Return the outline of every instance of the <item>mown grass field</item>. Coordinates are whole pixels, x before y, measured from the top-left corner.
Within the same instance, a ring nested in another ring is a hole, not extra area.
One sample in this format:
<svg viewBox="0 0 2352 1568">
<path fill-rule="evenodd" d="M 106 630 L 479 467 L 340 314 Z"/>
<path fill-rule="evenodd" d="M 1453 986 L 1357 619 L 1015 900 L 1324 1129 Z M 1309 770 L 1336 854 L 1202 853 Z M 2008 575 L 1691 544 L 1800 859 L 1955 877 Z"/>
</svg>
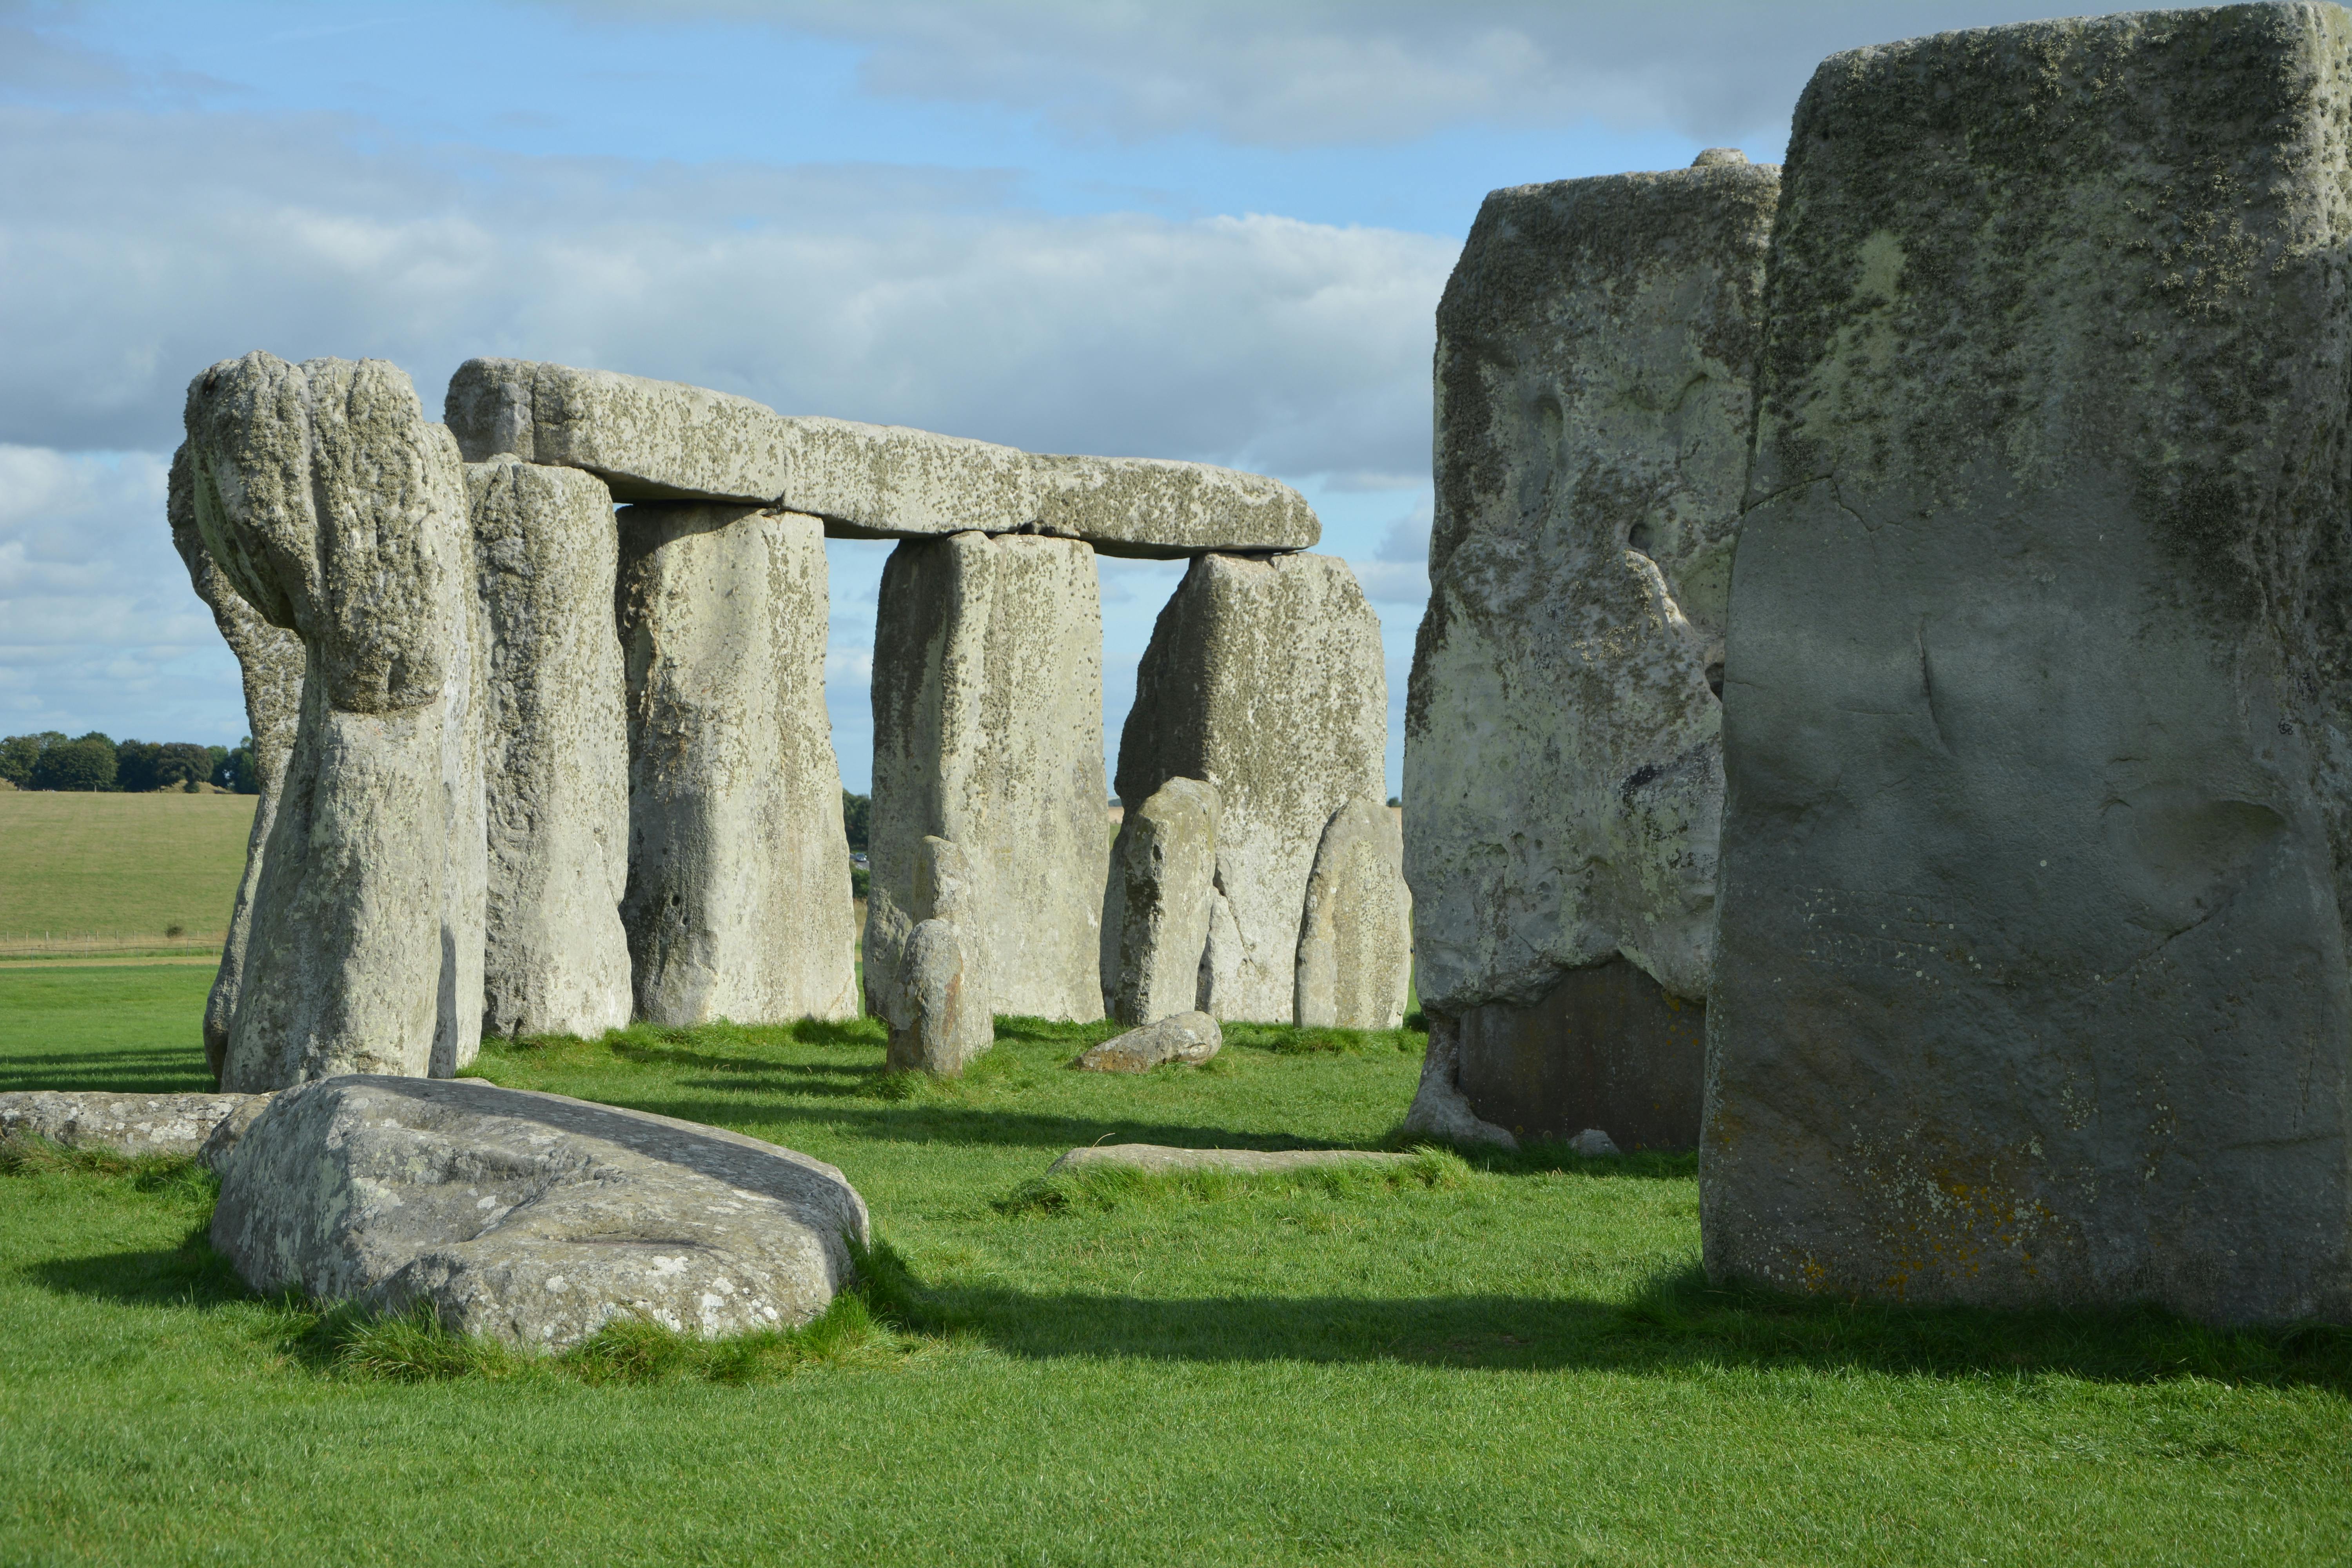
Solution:
<svg viewBox="0 0 2352 1568">
<path fill-rule="evenodd" d="M 1132 1079 L 1065 1070 L 1090 1030 L 1003 1021 L 999 1046 L 959 1085 L 887 1076 L 870 1025 L 656 1032 L 490 1050 L 485 1076 L 713 1121 L 793 1145 L 843 1167 L 910 1279 L 874 1295 L 886 1321 L 754 1363 L 625 1358 L 558 1369 L 488 1359 L 460 1377 L 352 1354 L 359 1342 L 295 1305 L 252 1300 L 197 1240 L 211 1197 L 205 1181 L 20 1166 L 0 1188 L 0 1561 L 449 1563 L 2318 1563 L 2345 1561 L 2352 1540 L 2352 1346 L 2341 1333 L 2221 1336 L 2150 1315 L 2027 1318 L 1863 1310 L 1709 1291 L 1696 1277 L 1696 1184 L 1687 1160 L 1583 1161 L 1563 1152 L 1425 1163 L 1399 1179 L 1040 1183 L 1054 1156 L 1097 1140 L 1250 1146 L 1378 1143 L 1409 1098 L 1421 1039 L 1239 1029 L 1215 1063 Z M 0 972 L 0 1087 L 190 1085 L 205 970 Z"/>
<path fill-rule="evenodd" d="M 0 790 L 0 943 L 44 933 L 104 933 L 124 942 L 163 940 L 175 923 L 188 933 L 224 933 L 242 872 L 256 797 L 210 794 L 77 794 Z"/>
</svg>

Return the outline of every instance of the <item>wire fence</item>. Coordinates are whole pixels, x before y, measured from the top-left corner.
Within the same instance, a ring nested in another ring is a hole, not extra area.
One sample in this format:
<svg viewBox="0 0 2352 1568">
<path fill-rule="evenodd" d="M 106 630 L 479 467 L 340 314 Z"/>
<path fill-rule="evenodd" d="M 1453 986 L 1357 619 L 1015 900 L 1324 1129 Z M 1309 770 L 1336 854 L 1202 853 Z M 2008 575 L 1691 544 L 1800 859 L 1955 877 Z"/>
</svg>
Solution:
<svg viewBox="0 0 2352 1568">
<path fill-rule="evenodd" d="M 110 931 L 77 931 L 0 932 L 0 959 L 20 958 L 132 955 L 165 956 L 217 954 L 226 940 L 226 931 L 194 931 L 173 927 L 165 932 Z"/>
</svg>

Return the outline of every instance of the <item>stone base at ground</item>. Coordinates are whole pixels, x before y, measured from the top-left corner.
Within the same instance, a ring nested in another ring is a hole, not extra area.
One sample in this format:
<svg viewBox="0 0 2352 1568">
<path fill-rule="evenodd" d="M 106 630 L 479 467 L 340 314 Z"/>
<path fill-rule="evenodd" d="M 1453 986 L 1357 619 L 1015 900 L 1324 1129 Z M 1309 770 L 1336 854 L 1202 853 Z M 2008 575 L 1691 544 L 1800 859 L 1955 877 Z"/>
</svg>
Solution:
<svg viewBox="0 0 2352 1568">
<path fill-rule="evenodd" d="M 1213 1058 L 1222 1047 L 1222 1033 L 1214 1018 L 1203 1012 L 1192 1011 L 1170 1016 L 1098 1044 L 1086 1051 L 1071 1065 L 1082 1070 L 1139 1073 L 1170 1062 L 1194 1064 Z"/>
<path fill-rule="evenodd" d="M 1128 1168 L 1152 1173 L 1198 1170 L 1213 1170 L 1250 1174 L 1308 1168 L 1352 1165 L 1381 1165 L 1409 1163 L 1419 1157 L 1413 1154 L 1348 1150 L 1260 1151 L 1192 1149 L 1139 1143 L 1076 1148 L 1055 1161 L 1047 1174 L 1095 1167 Z"/>
<path fill-rule="evenodd" d="M 1696 1148 L 1701 1126 L 1706 1033 L 1704 1005 L 1671 997 L 1643 972 L 1622 958 L 1568 973 L 1551 992 L 1531 1006 L 1496 1003 L 1464 1009 L 1454 1020 L 1458 1040 L 1456 1082 L 1472 1112 L 1526 1141 L 1563 1142 L 1590 1128 L 1605 1131 L 1620 1149 L 1686 1150 Z"/>
<path fill-rule="evenodd" d="M 357 1075 L 303 1085 L 282 1095 L 248 1129 L 226 1169 L 210 1238 L 257 1291 L 298 1289 L 322 1301 L 349 1301 L 390 1313 L 428 1303 L 447 1328 L 554 1350 L 580 1341 L 615 1317 L 636 1316 L 703 1337 L 794 1325 L 820 1314 L 852 1276 L 850 1244 L 870 1237 L 865 1203 L 833 1166 L 726 1130 L 467 1079 L 441 1081 Z"/>
<path fill-rule="evenodd" d="M 246 1106 L 270 1097 L 238 1093 L 189 1093 L 131 1095 L 110 1091 L 27 1091 L 0 1093 L 0 1137 L 35 1136 L 71 1148 L 103 1148 L 129 1156 L 196 1156 L 219 1126 Z"/>
</svg>

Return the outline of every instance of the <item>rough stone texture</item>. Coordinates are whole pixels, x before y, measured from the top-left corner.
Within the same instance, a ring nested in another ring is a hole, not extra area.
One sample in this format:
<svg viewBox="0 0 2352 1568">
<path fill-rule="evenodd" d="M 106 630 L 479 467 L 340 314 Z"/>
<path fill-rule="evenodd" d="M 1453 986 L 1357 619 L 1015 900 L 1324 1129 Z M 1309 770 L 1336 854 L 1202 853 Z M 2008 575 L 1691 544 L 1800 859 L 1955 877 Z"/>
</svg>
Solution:
<svg viewBox="0 0 2352 1568">
<path fill-rule="evenodd" d="M 509 461 L 467 466 L 478 579 L 488 627 L 485 760 L 488 859 L 483 1028 L 505 1036 L 561 1032 L 592 1037 L 628 1023 L 633 1007 L 630 957 L 618 910 L 627 878 L 629 802 L 624 660 L 613 617 L 618 537 L 610 498 L 600 479 L 577 470 Z"/>
<path fill-rule="evenodd" d="M 224 1173 L 243 1135 L 273 1100 L 278 1090 L 244 1096 L 243 1101 L 217 1121 L 196 1152 L 197 1162 L 218 1175 Z"/>
<path fill-rule="evenodd" d="M 1532 1005 L 1488 1004 L 1464 1008 L 1449 1018 L 1458 1042 L 1456 1080 L 1472 1113 L 1531 1140 L 1561 1141 L 1597 1126 L 1624 1148 L 1681 1151 L 1695 1148 L 1702 1116 L 1706 1037 L 1705 1008 L 1675 997 L 1629 961 L 1621 957 L 1570 973 L 1553 991 Z"/>
<path fill-rule="evenodd" d="M 211 556 L 196 523 L 194 459 L 184 442 L 172 461 L 167 489 L 167 520 L 174 546 L 188 570 L 193 588 L 212 612 L 216 625 L 239 660 L 257 790 L 245 866 L 233 906 L 220 965 L 205 1013 L 203 1031 L 207 1067 L 217 1081 L 225 1068 L 229 1031 L 242 982 L 264 852 L 275 818 L 280 785 L 298 728 L 307 655 L 299 637 L 268 622 L 247 601 Z"/>
<path fill-rule="evenodd" d="M 885 1018 L 889 1029 L 886 1064 L 895 1070 L 919 1070 L 940 1076 L 959 1076 L 965 1066 L 994 1043 L 991 996 L 973 939 L 963 928 L 947 920 L 927 919 L 913 925 L 901 950 L 892 1009 Z"/>
<path fill-rule="evenodd" d="M 1598 1129 L 1587 1129 L 1568 1141 L 1570 1147 L 1588 1158 L 1617 1155 L 1622 1152 L 1605 1131 Z"/>
<path fill-rule="evenodd" d="M 1215 549 L 1306 549 L 1319 539 L 1319 522 L 1297 491 L 1265 477 L 1198 464 L 1150 459 L 1042 455 L 924 431 L 818 417 L 783 416 L 749 399 L 679 384 L 530 362 L 481 358 L 462 365 L 448 388 L 446 415 L 469 461 L 504 454 L 597 472 L 622 500 L 707 500 L 758 503 L 817 515 L 838 535 L 870 538 L 929 538 L 971 530 L 992 533 L 1031 532 L 1087 541 L 1106 554 L 1171 558 Z"/>
<path fill-rule="evenodd" d="M 1215 787 L 1195 779 L 1168 780 L 1139 807 L 1124 814 L 1112 850 L 1103 915 L 1101 971 L 1106 1013 L 1122 1022 L 1139 1025 L 1194 1008 L 1213 900 L 1220 800 Z"/>
<path fill-rule="evenodd" d="M 1056 1160 L 1046 1173 L 1095 1166 L 1116 1166 L 1152 1173 L 1194 1170 L 1216 1170 L 1249 1174 L 1307 1168 L 1352 1165 L 1381 1165 L 1410 1163 L 1419 1157 L 1413 1154 L 1348 1150 L 1317 1150 L 1266 1152 L 1237 1150 L 1203 1150 L 1137 1143 L 1076 1148 Z"/>
<path fill-rule="evenodd" d="M 1336 811 L 1323 834 L 1308 879 L 1297 947 L 1294 1010 L 1297 1026 L 1387 1029 L 1402 1025 L 1412 979 L 1411 900 L 1401 870 L 1402 847 L 1395 817 L 1377 796 L 1360 795 Z"/>
<path fill-rule="evenodd" d="M 222 1072 L 224 1089 L 255 1091 L 354 1070 L 447 1074 L 472 1059 L 480 1026 L 486 858 L 480 763 L 482 663 L 461 463 L 446 429 L 426 423 L 405 375 L 383 361 L 312 360 L 299 366 L 257 353 L 217 364 L 193 383 L 185 411 L 196 522 L 213 561 L 264 617 L 302 637 L 308 668 L 298 726 L 251 901 L 250 935 Z"/>
<path fill-rule="evenodd" d="M 1824 62 L 1798 107 L 1769 297 L 1752 502 L 1738 553 L 1727 689 L 1727 796 L 1702 1178 L 1705 1257 L 1714 1275 L 1880 1299 L 2021 1306 L 2147 1300 L 2209 1321 L 2352 1317 L 2352 1017 L 2341 913 L 2352 842 L 2352 567 L 2347 281 L 2352 20 L 2334 6 L 2253 5 L 1992 28 L 1856 51 Z"/>
<path fill-rule="evenodd" d="M 195 1156 L 220 1125 L 246 1105 L 268 1097 L 232 1093 L 125 1094 L 113 1091 L 28 1091 L 0 1093 L 0 1137 L 37 1136 L 68 1147 L 102 1147 L 128 1156 Z"/>
<path fill-rule="evenodd" d="M 822 531 L 815 518 L 735 506 L 672 504 L 631 506 L 621 513 L 620 620 L 626 668 L 630 762 L 630 853 L 623 920 L 634 964 L 636 1007 L 646 1018 L 669 1025 L 856 1016 L 855 922 L 838 773 L 823 691 L 828 597 Z"/>
<path fill-rule="evenodd" d="M 1099 967 L 1101 902 L 1108 865 L 1102 743 L 1099 606 L 1092 551 L 1075 541 L 966 534 L 898 545 L 886 565 L 879 598 L 871 688 L 874 722 L 869 913 L 865 950 L 868 988 L 879 996 L 897 970 L 897 946 L 916 921 L 917 856 L 926 836 L 952 840 L 969 859 L 972 904 L 956 920 L 1002 1013 L 1083 1021 L 1103 1016 Z"/>
<path fill-rule="evenodd" d="M 555 1350 L 582 1340 L 616 1315 L 637 1314 L 680 1331 L 713 1336 L 800 1323 L 820 1313 L 852 1276 L 849 1239 L 869 1241 L 866 1205 L 836 1168 L 719 1128 L 472 1080 L 436 1083 L 360 1074 L 286 1091 L 251 1125 L 227 1162 L 210 1238 L 257 1291 L 299 1288 L 317 1299 L 397 1312 L 428 1302 L 446 1327 Z"/>
<path fill-rule="evenodd" d="M 1163 1017 L 1090 1047 L 1070 1065 L 1081 1070 L 1140 1073 L 1169 1062 L 1197 1064 L 1213 1058 L 1222 1047 L 1222 1033 L 1215 1020 L 1204 1012 L 1190 1011 Z"/>
<path fill-rule="evenodd" d="M 1450 1015 L 1428 1013 L 1428 1042 L 1417 1093 L 1401 1124 L 1401 1131 L 1457 1144 L 1491 1143 L 1516 1149 L 1517 1141 L 1510 1131 L 1484 1119 L 1472 1108 L 1458 1081 L 1462 1026 L 1459 1020 Z"/>
<path fill-rule="evenodd" d="M 1326 825 L 1349 798 L 1382 794 L 1387 722 L 1386 683 L 1378 622 L 1344 560 L 1311 553 L 1260 558 L 1213 554 L 1197 558 L 1160 617 L 1139 670 L 1137 698 L 1122 732 L 1117 784 L 1123 802 L 1144 802 L 1174 777 L 1203 779 L 1220 792 L 1214 901 L 1196 1005 L 1222 1019 L 1289 1023 L 1294 1016 L 1297 951 L 1308 878 Z"/>
</svg>

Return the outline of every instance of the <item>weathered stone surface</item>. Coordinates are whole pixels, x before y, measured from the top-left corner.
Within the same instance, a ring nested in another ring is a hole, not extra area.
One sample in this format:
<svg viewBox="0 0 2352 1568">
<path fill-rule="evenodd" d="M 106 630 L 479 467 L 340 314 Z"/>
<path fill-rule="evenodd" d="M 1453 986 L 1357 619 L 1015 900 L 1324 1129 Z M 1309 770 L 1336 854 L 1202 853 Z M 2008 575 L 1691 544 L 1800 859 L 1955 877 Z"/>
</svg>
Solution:
<svg viewBox="0 0 2352 1568">
<path fill-rule="evenodd" d="M 210 554 L 239 593 L 273 624 L 296 631 L 308 651 L 301 710 L 252 899 L 248 945 L 221 1076 L 224 1089 L 253 1091 L 353 1070 L 447 1074 L 471 1059 L 479 1037 L 486 864 L 481 774 L 481 653 L 461 463 L 447 430 L 426 423 L 405 375 L 383 362 L 310 361 L 299 366 L 257 353 L 215 365 L 191 385 L 186 419 L 196 523 Z"/>
<path fill-rule="evenodd" d="M 1579 1153 L 1590 1158 L 1617 1155 L 1622 1152 L 1605 1131 L 1598 1129 L 1587 1129 L 1568 1141 L 1570 1146 Z"/>
<path fill-rule="evenodd" d="M 1346 1150 L 1261 1151 L 1191 1149 L 1150 1144 L 1131 1143 L 1076 1148 L 1056 1160 L 1046 1173 L 1095 1166 L 1124 1167 L 1151 1173 L 1193 1170 L 1216 1170 L 1249 1174 L 1330 1166 L 1397 1164 L 1415 1161 L 1415 1154 Z"/>
<path fill-rule="evenodd" d="M 629 824 L 628 748 L 623 658 L 614 619 L 617 534 L 610 496 L 593 474 L 509 460 L 467 466 L 478 582 L 488 628 L 485 758 L 488 859 L 483 1028 L 502 1036 L 558 1033 L 592 1037 L 628 1023 L 632 1009 L 631 964 L 618 908 L 626 885 Z"/>
<path fill-rule="evenodd" d="M 126 1094 L 113 1091 L 28 1091 L 0 1093 L 0 1137 L 37 1136 L 64 1146 L 105 1148 L 128 1156 L 195 1156 L 222 1123 L 247 1104 L 268 1097 L 233 1093 Z"/>
<path fill-rule="evenodd" d="M 1169 779 L 1138 807 L 1125 814 L 1113 846 L 1104 908 L 1101 963 L 1105 1009 L 1108 1016 L 1139 1026 L 1194 1008 L 1215 891 L 1216 831 L 1221 805 L 1215 787 L 1194 778 Z"/>
<path fill-rule="evenodd" d="M 1081 1070 L 1140 1073 L 1171 1061 L 1195 1065 L 1214 1057 L 1222 1047 L 1222 1033 L 1215 1020 L 1204 1012 L 1190 1011 L 1163 1017 L 1090 1047 L 1070 1065 Z"/>
<path fill-rule="evenodd" d="M 243 1102 L 232 1109 L 215 1124 L 194 1155 L 198 1163 L 217 1174 L 225 1173 L 229 1161 L 245 1132 L 268 1106 L 278 1090 L 243 1096 Z"/>
<path fill-rule="evenodd" d="M 469 461 L 508 453 L 533 462 L 582 468 L 602 475 L 621 500 L 705 500 L 758 503 L 822 517 L 834 533 L 867 538 L 930 538 L 972 530 L 992 533 L 1034 532 L 1087 542 L 1106 554 L 1171 558 L 1210 550 L 1306 549 L 1319 539 L 1319 522 L 1297 491 L 1268 478 L 1199 464 L 1150 459 L 1044 455 L 909 428 L 780 415 L 750 399 L 674 383 L 523 361 L 483 358 L 461 365 L 447 392 L 446 416 Z"/>
<path fill-rule="evenodd" d="M 244 869 L 233 906 L 219 969 L 205 1008 L 203 1028 L 207 1066 L 217 1081 L 225 1068 L 228 1038 L 249 945 L 253 909 L 266 845 L 275 819 L 280 784 L 298 729 L 307 655 L 299 637 L 264 619 L 235 587 L 206 549 L 195 519 L 194 460 L 184 442 L 172 461 L 167 489 L 167 520 L 174 546 L 189 573 L 193 588 L 211 611 L 223 636 L 238 659 L 258 787 Z"/>
<path fill-rule="evenodd" d="M 1297 956 L 1294 1010 L 1297 1026 L 1387 1029 L 1402 1025 L 1412 979 L 1411 900 L 1402 875 L 1402 847 L 1396 818 L 1377 796 L 1360 795 L 1339 807 L 1325 828 L 1307 882 Z"/>
<path fill-rule="evenodd" d="M 622 915 L 634 963 L 637 1008 L 648 1020 L 674 1025 L 856 1016 L 854 913 L 837 767 L 823 692 L 828 598 L 822 531 L 815 518 L 736 506 L 673 504 L 632 506 L 621 513 L 620 617 L 627 675 L 631 831 L 628 880 Z"/>
<path fill-rule="evenodd" d="M 1621 957 L 1569 973 L 1553 990 L 1529 1005 L 1498 1002 L 1465 1007 L 1447 1020 L 1458 1045 L 1455 1078 L 1473 1113 L 1533 1141 L 1563 1141 L 1596 1126 L 1624 1148 L 1682 1151 L 1696 1148 L 1703 1108 L 1706 1027 L 1704 1006 L 1676 998 L 1629 961 Z"/>
<path fill-rule="evenodd" d="M 1349 798 L 1382 793 L 1387 714 L 1386 683 L 1378 622 L 1344 560 L 1308 553 L 1261 558 L 1213 554 L 1197 558 L 1159 618 L 1139 671 L 1137 698 L 1122 732 L 1117 784 L 1123 802 L 1141 803 L 1176 777 L 1204 779 L 1220 793 L 1214 901 L 1197 1005 L 1219 1018 L 1288 1023 L 1294 1016 L 1297 954 L 1308 878 L 1326 825 Z"/>
<path fill-rule="evenodd" d="M 1775 235 L 1755 468 L 1736 569 L 1726 689 L 1727 802 L 1702 1184 L 1705 1256 L 1713 1274 L 1869 1298 L 2025 1305 L 2148 1300 L 2210 1321 L 2352 1317 L 2352 1016 L 2342 915 L 2352 833 L 2352 551 L 2346 247 L 2352 235 L 2341 129 L 2352 113 L 2352 19 L 2332 5 L 2249 5 L 1980 29 L 1844 54 L 1821 67 L 1796 112 L 1783 227 Z"/>
<path fill-rule="evenodd" d="M 435 1083 L 360 1074 L 286 1091 L 249 1128 L 226 1164 L 210 1237 L 251 1287 L 266 1292 L 296 1287 L 322 1300 L 355 1302 L 390 1313 L 428 1302 L 448 1328 L 555 1350 L 589 1336 L 614 1316 L 640 1315 L 678 1331 L 709 1336 L 795 1324 L 819 1314 L 852 1277 L 848 1239 L 869 1241 L 866 1205 L 835 1167 L 716 1127 L 465 1079 Z"/>
<path fill-rule="evenodd" d="M 1450 1014 L 1432 1013 L 1427 1015 L 1428 1044 L 1416 1095 L 1401 1124 L 1402 1131 L 1455 1144 L 1491 1143 L 1516 1149 L 1517 1142 L 1510 1130 L 1484 1120 L 1471 1106 L 1459 1084 L 1461 1023 Z"/>
<path fill-rule="evenodd" d="M 900 952 L 892 1008 L 885 1017 L 889 1029 L 886 1064 L 895 1070 L 919 1070 L 940 1076 L 959 1076 L 965 1066 L 994 1043 L 991 995 L 976 945 L 965 930 L 950 921 L 933 918 L 914 923 Z"/>
<path fill-rule="evenodd" d="M 917 857 L 926 836 L 952 840 L 968 858 L 973 897 L 956 920 L 1000 1012 L 1082 1021 L 1103 1016 L 1099 965 L 1101 902 L 1108 860 L 1101 742 L 1100 616 L 1092 551 L 1075 541 L 967 534 L 899 545 L 886 565 L 879 598 L 872 683 L 874 737 L 869 913 L 865 949 L 868 988 L 879 997 L 898 968 L 897 944 L 917 921 Z"/>
</svg>

